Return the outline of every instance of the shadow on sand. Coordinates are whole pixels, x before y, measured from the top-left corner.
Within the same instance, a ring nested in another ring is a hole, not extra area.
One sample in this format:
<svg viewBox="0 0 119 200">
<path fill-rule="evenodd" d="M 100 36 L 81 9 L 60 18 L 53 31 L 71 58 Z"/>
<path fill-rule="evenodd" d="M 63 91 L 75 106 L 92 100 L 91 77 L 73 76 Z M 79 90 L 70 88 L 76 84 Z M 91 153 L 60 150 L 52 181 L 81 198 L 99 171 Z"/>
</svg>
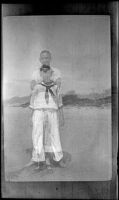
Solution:
<svg viewBox="0 0 119 200">
<path fill-rule="evenodd" d="M 57 162 L 53 160 L 53 155 L 48 153 L 49 154 L 45 154 L 49 157 L 51 165 L 50 164 L 50 169 L 47 167 L 46 162 L 42 162 L 38 163 L 39 162 L 34 162 L 30 164 L 27 164 L 22 168 L 18 170 L 10 172 L 6 174 L 6 179 L 7 181 L 11 181 L 16 179 L 20 177 L 21 176 L 23 175 L 21 174 L 32 174 L 36 175 L 40 173 L 42 175 L 40 175 L 41 177 L 47 174 L 52 173 L 53 173 L 54 169 L 59 168 L 64 168 L 68 167 L 70 162 L 71 162 L 71 154 L 70 154 L 67 152 L 63 151 L 63 157 L 61 161 Z M 31 149 L 26 149 L 26 154 L 30 154 L 31 157 L 32 155 L 32 149 L 30 148 Z"/>
</svg>

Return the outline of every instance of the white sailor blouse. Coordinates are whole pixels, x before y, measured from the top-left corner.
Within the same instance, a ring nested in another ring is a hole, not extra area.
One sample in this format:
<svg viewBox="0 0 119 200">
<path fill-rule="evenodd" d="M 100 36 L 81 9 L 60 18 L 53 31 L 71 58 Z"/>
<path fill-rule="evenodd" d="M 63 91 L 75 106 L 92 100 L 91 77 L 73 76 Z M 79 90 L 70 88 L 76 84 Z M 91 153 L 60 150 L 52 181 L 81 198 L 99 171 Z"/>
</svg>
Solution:
<svg viewBox="0 0 119 200">
<path fill-rule="evenodd" d="M 52 67 L 50 71 L 51 72 L 50 81 L 48 83 L 44 83 L 43 78 L 43 74 L 40 70 L 40 68 L 38 68 L 34 71 L 32 76 L 32 80 L 35 80 L 37 84 L 35 86 L 31 93 L 30 105 L 29 107 L 33 109 L 40 109 L 44 108 L 48 109 L 48 108 L 52 109 L 56 109 L 56 110 L 63 106 L 61 91 L 61 87 L 60 89 L 56 83 L 55 85 L 55 81 L 59 78 L 61 79 L 61 72 L 57 69 Z"/>
</svg>

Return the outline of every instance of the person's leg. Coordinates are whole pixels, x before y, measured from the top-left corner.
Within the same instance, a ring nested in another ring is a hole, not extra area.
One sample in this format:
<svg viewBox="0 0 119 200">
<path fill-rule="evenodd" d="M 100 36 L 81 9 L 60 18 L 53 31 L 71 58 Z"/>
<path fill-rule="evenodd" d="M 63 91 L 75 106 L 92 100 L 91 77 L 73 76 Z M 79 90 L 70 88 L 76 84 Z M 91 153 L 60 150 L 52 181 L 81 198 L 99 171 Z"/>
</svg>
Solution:
<svg viewBox="0 0 119 200">
<path fill-rule="evenodd" d="M 44 112 L 42 111 L 36 110 L 35 112 L 34 110 L 33 119 L 33 126 L 32 137 L 33 145 L 32 160 L 30 161 L 37 162 L 39 162 L 37 163 L 45 161 L 45 156 L 43 144 L 43 130 L 44 116 Z"/>
<path fill-rule="evenodd" d="M 49 171 L 49 173 L 53 173 L 52 165 L 50 161 L 50 157 L 49 153 L 50 155 L 49 151 L 47 154 L 46 152 L 46 166 Z"/>
<path fill-rule="evenodd" d="M 50 134 L 51 130 L 50 132 L 50 126 L 48 116 L 48 111 L 49 113 L 48 109 L 46 112 L 45 110 L 45 116 L 44 131 L 45 129 L 44 135 L 45 133 L 44 142 L 44 147 L 45 153 L 46 165 L 48 169 L 51 169 L 51 165 L 50 161 L 51 157 L 51 150 L 52 152 L 51 145 L 51 139 Z"/>
<path fill-rule="evenodd" d="M 48 118 L 50 125 L 50 132 L 51 144 L 52 150 L 54 154 L 53 159 L 58 162 L 63 158 L 63 154 L 60 140 L 59 125 L 58 117 L 57 112 L 58 111 L 53 111 L 55 112 L 48 112 Z"/>
</svg>

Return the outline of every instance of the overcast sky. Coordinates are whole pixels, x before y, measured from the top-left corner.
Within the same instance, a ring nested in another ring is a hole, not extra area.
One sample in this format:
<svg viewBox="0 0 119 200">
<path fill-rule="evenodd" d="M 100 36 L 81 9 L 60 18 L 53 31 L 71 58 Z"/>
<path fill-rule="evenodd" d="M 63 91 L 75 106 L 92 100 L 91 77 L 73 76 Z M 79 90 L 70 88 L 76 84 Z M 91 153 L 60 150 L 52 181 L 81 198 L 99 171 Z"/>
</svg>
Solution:
<svg viewBox="0 0 119 200">
<path fill-rule="evenodd" d="M 3 67 L 4 89 L 4 94 L 5 98 L 16 96 L 26 96 L 30 94 L 29 82 L 31 78 L 33 70 L 39 66 L 40 66 L 39 60 L 39 55 L 41 50 L 47 49 L 51 51 L 52 55 L 52 61 L 51 66 L 53 66 L 60 69 L 62 74 L 62 92 L 64 93 L 70 90 L 74 90 L 80 94 L 86 94 L 92 92 L 100 92 L 111 87 L 111 79 L 110 34 L 110 16 L 100 15 L 95 16 L 87 15 L 73 15 L 75 16 L 69 15 L 62 16 L 55 15 L 57 16 L 14 16 L 4 17 L 3 22 Z"/>
</svg>

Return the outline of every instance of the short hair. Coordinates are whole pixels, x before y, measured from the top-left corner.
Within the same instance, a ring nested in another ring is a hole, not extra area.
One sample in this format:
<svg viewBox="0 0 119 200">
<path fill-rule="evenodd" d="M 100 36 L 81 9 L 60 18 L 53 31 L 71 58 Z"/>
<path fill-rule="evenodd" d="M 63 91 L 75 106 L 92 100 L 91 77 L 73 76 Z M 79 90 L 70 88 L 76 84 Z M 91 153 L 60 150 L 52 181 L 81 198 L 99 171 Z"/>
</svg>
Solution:
<svg viewBox="0 0 119 200">
<path fill-rule="evenodd" d="M 51 59 L 51 52 L 48 50 L 42 50 L 40 53 L 40 58 L 42 54 L 45 53 L 49 54 L 49 55 Z"/>
</svg>

